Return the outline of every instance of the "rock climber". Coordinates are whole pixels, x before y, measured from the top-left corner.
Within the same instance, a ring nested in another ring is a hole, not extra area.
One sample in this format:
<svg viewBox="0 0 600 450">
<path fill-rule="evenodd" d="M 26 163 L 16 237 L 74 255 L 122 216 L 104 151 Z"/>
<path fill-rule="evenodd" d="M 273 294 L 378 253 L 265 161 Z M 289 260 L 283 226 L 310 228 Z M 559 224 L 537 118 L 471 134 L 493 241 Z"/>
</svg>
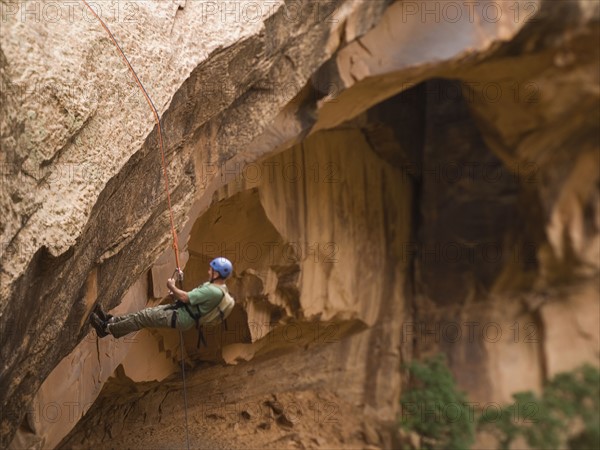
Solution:
<svg viewBox="0 0 600 450">
<path fill-rule="evenodd" d="M 104 313 L 98 306 L 90 317 L 90 321 L 100 338 L 110 335 L 119 338 L 144 328 L 174 328 L 184 331 L 193 327 L 202 318 L 214 315 L 215 311 L 224 319 L 233 306 L 233 299 L 229 294 L 225 281 L 233 272 L 233 265 L 227 258 L 217 257 L 210 262 L 208 271 L 209 281 L 188 292 L 182 290 L 176 287 L 176 280 L 172 278 L 168 279 L 167 286 L 177 303 L 147 308 L 140 311 L 120 316 L 114 316 Z M 227 306 L 227 299 L 231 300 L 230 307 Z"/>
</svg>

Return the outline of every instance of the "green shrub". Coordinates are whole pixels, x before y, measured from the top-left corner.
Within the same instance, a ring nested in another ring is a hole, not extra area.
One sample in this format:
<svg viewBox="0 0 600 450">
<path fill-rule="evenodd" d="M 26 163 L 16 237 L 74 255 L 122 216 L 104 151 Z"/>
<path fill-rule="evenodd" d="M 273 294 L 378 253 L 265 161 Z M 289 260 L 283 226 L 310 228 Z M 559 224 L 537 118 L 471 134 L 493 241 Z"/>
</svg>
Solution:
<svg viewBox="0 0 600 450">
<path fill-rule="evenodd" d="M 600 449 L 600 370 L 590 365 L 585 365 L 571 372 L 558 374 L 546 384 L 540 396 L 528 391 L 514 394 L 512 404 L 499 408 L 488 408 L 476 419 L 464 393 L 458 391 L 453 377 L 441 355 L 419 362 L 413 362 L 407 366 L 410 376 L 409 388 L 402 394 L 400 426 L 410 432 L 415 432 L 420 435 L 423 449 L 468 449 L 474 441 L 475 431 L 485 430 L 495 435 L 499 443 L 499 449 L 508 450 L 517 437 L 522 436 L 530 448 L 545 449 L 568 448 L 574 450 Z M 575 435 L 571 434 L 575 426 L 583 428 Z"/>
<path fill-rule="evenodd" d="M 467 406 L 467 399 L 465 394 L 457 390 L 453 376 L 446 365 L 443 356 L 439 355 L 422 362 L 413 362 L 407 366 L 410 376 L 410 388 L 403 393 L 401 397 L 402 411 L 400 421 L 400 426 L 408 431 L 414 431 L 422 437 L 423 449 L 468 449 L 474 440 L 474 420 L 470 415 Z"/>
<path fill-rule="evenodd" d="M 522 436 L 531 448 L 561 448 L 566 444 L 570 449 L 577 450 L 596 449 L 600 448 L 600 370 L 589 365 L 585 365 L 571 372 L 557 374 L 544 388 L 541 396 L 537 396 L 529 391 L 513 395 L 515 402 L 497 411 L 488 411 L 479 418 L 478 429 L 485 429 L 497 436 L 501 450 L 509 449 L 510 445 L 518 436 Z M 583 424 L 583 430 L 576 436 L 568 437 L 569 431 L 575 423 Z"/>
</svg>

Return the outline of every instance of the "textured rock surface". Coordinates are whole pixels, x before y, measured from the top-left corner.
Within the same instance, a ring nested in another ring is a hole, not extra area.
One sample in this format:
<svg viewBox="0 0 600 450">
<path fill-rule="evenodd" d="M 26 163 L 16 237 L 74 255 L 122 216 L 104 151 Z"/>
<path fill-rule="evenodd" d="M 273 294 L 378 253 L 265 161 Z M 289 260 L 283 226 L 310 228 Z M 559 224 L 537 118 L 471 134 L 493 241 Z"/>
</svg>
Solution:
<svg viewBox="0 0 600 450">
<path fill-rule="evenodd" d="M 2 216 L 10 218 L 3 229 L 2 293 L 2 362 L 2 397 L 6 412 L 2 419 L 2 436 L 10 436 L 23 415 L 21 404 L 30 402 L 41 381 L 87 332 L 84 320 L 95 301 L 114 307 L 128 288 L 168 246 L 168 229 L 156 136 L 147 106 L 140 101 L 130 106 L 110 90 L 98 92 L 96 112 L 76 135 L 65 130 L 74 119 L 49 112 L 53 109 L 64 110 L 60 101 L 50 103 L 37 94 L 20 102 L 20 92 L 30 92 L 50 79 L 60 79 L 59 87 L 73 85 L 73 102 L 82 108 L 94 102 L 76 95 L 88 92 L 81 86 L 93 81 L 93 86 L 130 86 L 129 76 L 99 25 L 87 19 L 81 8 L 72 20 L 67 12 L 63 22 L 44 20 L 28 23 L 19 12 L 27 4 L 16 2 L 17 13 L 9 14 L 2 30 L 3 74 L 9 86 L 7 108 L 7 136 L 2 138 L 8 173 L 2 191 Z M 336 21 L 327 20 L 314 12 L 318 4 L 307 4 L 291 29 L 288 10 L 272 2 L 262 2 L 259 11 L 266 16 L 259 20 L 223 20 L 221 14 L 206 15 L 206 2 L 153 2 L 141 7 L 134 23 L 115 21 L 113 29 L 127 54 L 131 54 L 141 80 L 146 81 L 163 116 L 177 224 L 182 222 L 194 201 L 207 202 L 212 185 L 200 185 L 207 164 L 218 164 L 238 154 L 268 123 L 335 49 L 328 41 L 338 39 L 345 16 L 355 14 L 366 19 L 361 26 L 369 28 L 387 2 L 345 2 Z M 70 24 L 69 33 L 82 37 L 81 44 L 69 47 L 63 63 L 51 66 L 49 55 L 62 45 L 64 21 Z M 76 169 L 93 168 L 93 178 L 87 174 L 72 177 L 52 174 L 68 165 Z M 97 297 L 85 296 L 85 282 L 90 271 L 97 271 Z M 58 128 L 56 135 L 36 136 L 34 131 Z M 8 308 L 23 299 L 30 303 L 27 308 Z M 26 114 L 47 111 L 37 122 Z M 45 174 L 55 181 L 48 188 L 43 182 Z M 44 176 L 36 178 L 27 173 L 43 171 Z M 23 45 L 30 61 L 19 54 Z M 30 101 L 32 108 L 17 107 Z M 156 58 L 144 59 L 147 54 L 157 54 Z M 32 317 L 30 310 L 44 311 Z M 27 76 L 34 71 L 41 79 Z M 177 48 L 176 54 L 164 49 Z M 154 79 L 161 83 L 152 88 Z"/>
<path fill-rule="evenodd" d="M 420 2 L 353 1 L 302 4 L 302 14 L 289 17 L 297 3 L 258 2 L 262 20 L 237 20 L 208 9 L 213 2 L 145 2 L 138 7 L 139 21 L 110 23 L 163 114 L 177 220 L 185 252 L 187 288 L 204 279 L 207 259 L 223 252 L 235 262 L 236 274 L 230 285 L 239 303 L 226 329 L 207 329 L 208 347 L 196 351 L 194 332 L 185 333 L 193 441 L 208 447 L 318 447 L 395 446 L 385 425 L 395 420 L 401 384 L 401 362 L 442 350 L 461 385 L 477 403 L 508 401 L 514 390 L 537 389 L 547 377 L 585 361 L 598 363 L 598 269 L 600 265 L 600 181 L 598 153 L 598 4 L 583 1 L 553 2 L 480 2 L 476 8 L 463 6 L 461 20 L 454 20 L 447 2 L 433 2 L 433 14 Z M 165 294 L 164 281 L 173 268 L 159 161 L 150 115 L 100 28 L 80 16 L 67 31 L 80 43 L 67 48 L 56 43 L 65 37 L 59 26 L 43 20 L 33 26 L 8 13 L 3 21 L 0 62 L 3 87 L 1 133 L 5 173 L 1 193 L 2 221 L 2 442 L 8 444 L 20 424 L 12 447 L 54 446 L 95 399 L 102 384 L 112 375 L 99 399 L 62 445 L 66 447 L 176 446 L 183 439 L 178 337 L 169 330 L 139 333 L 129 347 L 90 340 L 84 320 L 93 304 L 130 309 Z M 69 402 L 79 404 L 75 419 L 55 421 L 26 407 L 56 402 L 67 417 Z M 96 79 L 101 85 L 122 86 L 132 104 L 116 101 L 113 90 L 99 90 L 90 102 L 85 91 Z M 299 405 L 303 419 L 292 413 L 289 405 Z M 70 164 L 73 176 L 59 175 Z M 271 407 L 278 398 L 287 408 Z"/>
</svg>

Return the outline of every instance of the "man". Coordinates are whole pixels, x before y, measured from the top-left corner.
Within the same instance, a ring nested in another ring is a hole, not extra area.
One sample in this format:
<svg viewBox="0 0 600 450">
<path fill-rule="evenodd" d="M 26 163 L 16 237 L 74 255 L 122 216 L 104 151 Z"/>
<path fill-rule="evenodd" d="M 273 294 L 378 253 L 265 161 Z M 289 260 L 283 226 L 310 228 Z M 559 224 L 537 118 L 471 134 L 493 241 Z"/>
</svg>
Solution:
<svg viewBox="0 0 600 450">
<path fill-rule="evenodd" d="M 232 273 L 233 269 L 232 264 L 227 258 L 219 257 L 210 262 L 208 271 L 209 281 L 189 292 L 183 291 L 175 286 L 175 279 L 171 278 L 167 281 L 167 286 L 173 297 L 178 301 L 174 304 L 158 306 L 144 309 L 140 311 L 120 316 L 105 315 L 100 309 L 90 315 L 90 320 L 99 337 L 105 337 L 109 335 L 119 338 L 144 328 L 176 328 L 184 331 L 193 327 L 198 319 L 207 315 L 218 307 L 225 296 L 230 298 L 225 281 Z M 220 309 L 219 311 L 223 319 L 223 313 Z"/>
</svg>

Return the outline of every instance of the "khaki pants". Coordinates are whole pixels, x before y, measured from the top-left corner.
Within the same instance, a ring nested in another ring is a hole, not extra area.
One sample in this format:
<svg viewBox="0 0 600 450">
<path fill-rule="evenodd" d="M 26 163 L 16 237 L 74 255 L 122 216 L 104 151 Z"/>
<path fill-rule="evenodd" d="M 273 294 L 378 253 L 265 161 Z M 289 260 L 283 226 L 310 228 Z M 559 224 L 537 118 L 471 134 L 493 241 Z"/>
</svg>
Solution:
<svg viewBox="0 0 600 450">
<path fill-rule="evenodd" d="M 161 305 L 155 307 L 147 308 L 134 313 L 127 314 L 122 316 L 116 316 L 111 319 L 108 325 L 108 330 L 114 337 L 119 338 L 144 328 L 171 328 L 174 313 L 178 311 L 171 309 L 167 309 L 170 305 Z M 175 319 L 176 327 L 180 329 L 179 325 Z"/>
</svg>

